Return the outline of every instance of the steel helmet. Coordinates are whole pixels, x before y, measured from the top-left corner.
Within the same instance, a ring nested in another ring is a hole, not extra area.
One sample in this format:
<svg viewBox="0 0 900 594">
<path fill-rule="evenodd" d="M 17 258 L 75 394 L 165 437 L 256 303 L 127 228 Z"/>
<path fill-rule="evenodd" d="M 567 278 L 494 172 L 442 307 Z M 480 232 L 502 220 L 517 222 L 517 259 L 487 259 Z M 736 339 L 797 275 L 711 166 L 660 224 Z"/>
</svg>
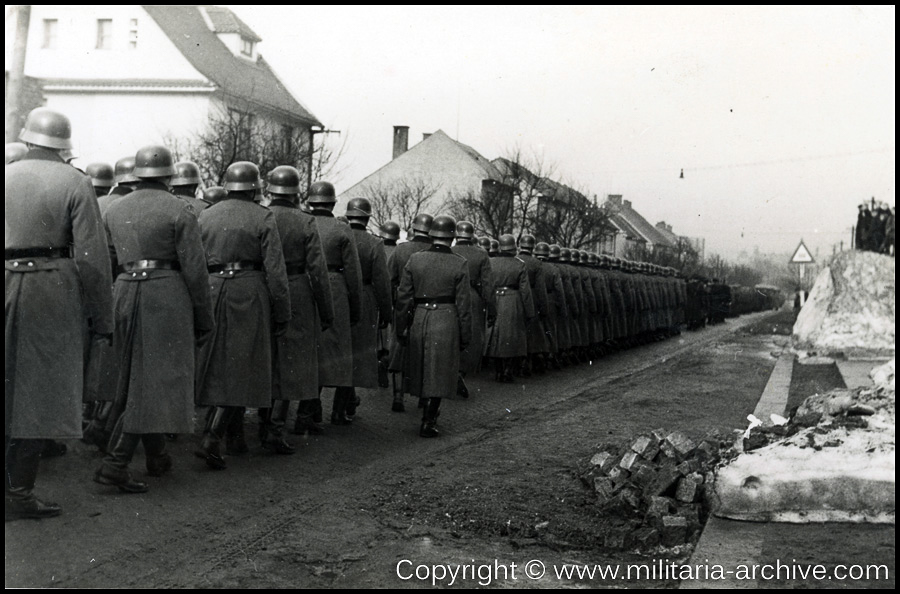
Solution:
<svg viewBox="0 0 900 594">
<path fill-rule="evenodd" d="M 118 184 L 127 183 L 135 183 L 139 181 L 137 177 L 134 176 L 133 172 L 135 164 L 135 160 L 134 156 L 128 156 L 118 160 L 115 165 L 115 179 Z"/>
<path fill-rule="evenodd" d="M 474 232 L 475 234 L 474 226 L 471 222 L 467 221 L 458 221 L 456 228 L 456 235 L 458 239 L 468 239 L 470 240 L 474 238 Z"/>
<path fill-rule="evenodd" d="M 252 190 L 256 190 L 262 188 L 264 184 L 260 176 L 258 167 L 254 163 L 247 161 L 241 161 L 232 164 L 228 167 L 225 174 L 223 187 L 226 192 L 230 192 Z"/>
<path fill-rule="evenodd" d="M 227 196 L 227 192 L 220 186 L 212 186 L 203 190 L 203 199 L 212 204 L 219 202 Z"/>
<path fill-rule="evenodd" d="M 7 165 L 21 159 L 28 152 L 28 148 L 24 143 L 18 142 L 14 142 L 5 144 L 5 164 Z"/>
<path fill-rule="evenodd" d="M 598 264 L 598 258 L 596 254 L 592 252 L 587 253 L 588 259 L 588 264 L 593 267 L 596 267 Z"/>
<path fill-rule="evenodd" d="M 267 189 L 270 193 L 286 195 L 300 195 L 300 174 L 298 170 L 291 166 L 284 165 L 276 167 L 269 172 L 267 176 Z"/>
<path fill-rule="evenodd" d="M 516 243 L 515 237 L 510 234 L 502 234 L 499 239 L 499 251 L 505 253 L 510 252 L 515 253 L 517 248 Z"/>
<path fill-rule="evenodd" d="M 399 240 L 400 234 L 400 228 L 399 224 L 393 221 L 386 221 L 380 228 L 380 234 L 383 239 L 396 241 Z"/>
<path fill-rule="evenodd" d="M 536 242 L 534 235 L 526 234 L 521 236 L 519 243 L 519 249 L 530 253 L 534 250 Z"/>
<path fill-rule="evenodd" d="M 561 254 L 561 247 L 557 244 L 551 244 L 549 247 L 549 259 L 554 260 L 559 259 Z"/>
<path fill-rule="evenodd" d="M 92 183 L 93 186 L 97 187 L 112 188 L 115 184 L 115 179 L 113 167 L 106 163 L 91 163 L 85 169 L 85 173 L 91 177 Z"/>
<path fill-rule="evenodd" d="M 570 261 L 571 253 L 571 249 L 563 247 L 560 250 L 560 254 L 559 258 L 560 262 L 566 263 Z"/>
<path fill-rule="evenodd" d="M 545 242 L 540 242 L 535 245 L 534 251 L 534 255 L 538 257 L 549 257 L 550 253 L 550 246 Z"/>
<path fill-rule="evenodd" d="M 429 233 L 434 219 L 431 215 L 424 213 L 420 213 L 415 216 L 412 223 L 412 230 L 425 234 Z"/>
<path fill-rule="evenodd" d="M 490 243 L 489 254 L 495 254 L 499 252 L 499 241 L 495 239 L 489 239 Z"/>
<path fill-rule="evenodd" d="M 368 199 L 360 197 L 351 199 L 347 204 L 346 215 L 348 217 L 370 217 L 372 213 L 372 209 L 370 201 Z"/>
<path fill-rule="evenodd" d="M 18 138 L 24 142 L 52 149 L 72 149 L 71 134 L 71 123 L 65 115 L 50 109 L 42 107 L 33 110 L 28 114 L 25 124 Z"/>
<path fill-rule="evenodd" d="M 486 251 L 490 250 L 491 243 L 491 239 L 487 237 L 482 237 L 478 239 L 478 244 L 480 247 Z"/>
<path fill-rule="evenodd" d="M 429 233 L 431 237 L 443 239 L 453 239 L 456 235 L 457 222 L 452 216 L 446 215 L 439 215 L 433 219 Z"/>
<path fill-rule="evenodd" d="M 334 204 L 336 201 L 336 196 L 334 187 L 331 183 L 323 181 L 318 181 L 311 184 L 308 193 L 308 204 Z"/>
<path fill-rule="evenodd" d="M 175 172 L 173 177 L 170 181 L 170 186 L 177 186 L 198 185 L 201 183 L 199 167 L 194 163 L 189 161 L 182 161 L 174 164 Z"/>
<path fill-rule="evenodd" d="M 135 156 L 135 165 L 133 173 L 136 178 L 146 178 L 167 177 L 175 175 L 174 161 L 171 153 L 166 147 L 153 145 L 145 147 L 139 150 Z"/>
</svg>

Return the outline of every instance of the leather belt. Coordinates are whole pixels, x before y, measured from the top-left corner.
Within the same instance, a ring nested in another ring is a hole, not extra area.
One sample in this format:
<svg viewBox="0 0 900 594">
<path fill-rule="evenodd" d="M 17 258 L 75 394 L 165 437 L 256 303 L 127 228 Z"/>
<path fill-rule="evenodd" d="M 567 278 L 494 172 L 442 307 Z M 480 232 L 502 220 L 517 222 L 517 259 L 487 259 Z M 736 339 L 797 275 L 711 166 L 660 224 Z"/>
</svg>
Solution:
<svg viewBox="0 0 900 594">
<path fill-rule="evenodd" d="M 263 263 L 254 261 L 238 261 L 208 266 L 208 273 L 215 273 L 243 271 L 249 270 L 258 271 L 263 270 Z"/>
<path fill-rule="evenodd" d="M 456 301 L 455 297 L 449 296 L 441 296 L 443 297 L 419 298 L 414 299 L 415 304 L 455 304 Z"/>
<path fill-rule="evenodd" d="M 509 290 L 514 290 L 516 291 L 520 288 L 517 286 L 496 286 L 494 291 Z"/>
<path fill-rule="evenodd" d="M 144 260 L 139 260 L 127 263 L 121 266 L 123 271 L 130 272 L 148 270 L 172 270 L 177 271 L 182 269 L 178 261 L 146 259 Z"/>
<path fill-rule="evenodd" d="M 38 257 L 57 258 L 71 258 L 71 252 L 69 247 L 61 248 L 52 248 L 37 247 L 33 248 L 14 248 L 5 250 L 5 260 L 10 260 L 22 258 L 34 258 Z"/>
<path fill-rule="evenodd" d="M 300 263 L 298 264 L 286 264 L 286 274 L 290 276 L 294 275 L 305 274 L 306 271 L 305 264 Z"/>
<path fill-rule="evenodd" d="M 345 269 L 341 266 L 335 265 L 328 265 L 328 271 L 331 272 L 343 273 Z"/>
</svg>

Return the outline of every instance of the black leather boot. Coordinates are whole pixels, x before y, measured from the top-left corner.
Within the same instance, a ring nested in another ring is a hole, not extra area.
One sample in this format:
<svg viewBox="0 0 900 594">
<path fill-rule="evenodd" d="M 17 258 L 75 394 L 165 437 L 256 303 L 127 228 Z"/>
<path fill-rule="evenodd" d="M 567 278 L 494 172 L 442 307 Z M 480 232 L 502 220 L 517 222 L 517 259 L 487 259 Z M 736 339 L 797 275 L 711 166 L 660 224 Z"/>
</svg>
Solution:
<svg viewBox="0 0 900 594">
<path fill-rule="evenodd" d="M 217 470 L 222 470 L 227 468 L 222 452 L 221 443 L 225 435 L 226 428 L 235 409 L 231 407 L 216 406 L 212 409 L 207 419 L 207 424 L 199 450 L 195 451 L 196 456 L 205 460 L 208 467 Z"/>
<path fill-rule="evenodd" d="M 393 394 L 393 399 L 391 409 L 394 412 L 405 412 L 404 395 L 402 388 L 402 384 L 398 374 L 392 374 Z"/>
<path fill-rule="evenodd" d="M 352 388 L 342 387 L 337 387 L 335 390 L 331 418 L 331 424 L 336 425 L 349 425 L 352 421 L 346 417 L 346 410 L 349 398 L 351 398 Z"/>
<path fill-rule="evenodd" d="M 317 397 L 316 399 L 302 400 L 298 402 L 297 414 L 294 429 L 294 433 L 300 435 L 324 435 L 324 430 L 315 420 L 316 411 L 320 409 L 320 401 Z"/>
<path fill-rule="evenodd" d="M 246 409 L 243 407 L 236 407 L 230 418 L 226 430 L 226 454 L 231 455 L 243 455 L 250 451 L 246 441 L 244 427 L 244 420 Z"/>
<path fill-rule="evenodd" d="M 108 454 L 101 466 L 96 472 L 93 480 L 99 484 L 115 486 L 123 493 L 142 493 L 147 492 L 149 487 L 146 483 L 133 479 L 128 468 L 138 444 L 141 442 L 141 434 L 128 433 L 123 430 L 122 418 L 119 420 L 110 442 L 111 446 Z"/>
<path fill-rule="evenodd" d="M 155 434 L 142 434 L 142 441 L 145 453 L 147 474 L 154 477 L 159 477 L 172 470 L 173 464 L 173 458 L 166 452 L 167 436 L 166 434 L 153 433 Z"/>
<path fill-rule="evenodd" d="M 290 455 L 295 453 L 295 448 L 287 442 L 284 436 L 284 428 L 288 412 L 290 405 L 290 401 L 284 400 L 278 400 L 273 402 L 273 407 L 266 409 L 268 413 L 265 423 L 267 428 L 266 433 L 266 437 L 262 444 L 264 448 L 281 455 Z"/>
<path fill-rule="evenodd" d="M 463 398 L 469 398 L 470 394 L 467 386 L 464 379 L 463 373 L 459 371 L 458 375 L 457 386 L 457 395 Z"/>
<path fill-rule="evenodd" d="M 356 415 L 357 407 L 361 404 L 361 400 L 358 394 L 356 393 L 355 388 L 347 388 L 347 392 L 345 394 L 345 400 L 344 404 L 345 416 L 348 422 L 352 423 Z"/>
<path fill-rule="evenodd" d="M 60 515 L 61 507 L 55 503 L 43 502 L 34 496 L 33 491 L 35 484 L 43 446 L 43 440 L 37 439 L 6 439 L 6 486 L 5 499 L 6 521 L 11 521 L 19 519 L 41 519 Z"/>
<path fill-rule="evenodd" d="M 426 399 L 428 402 L 424 409 L 421 428 L 419 433 L 420 437 L 431 438 L 440 436 L 436 424 L 437 418 L 439 414 L 439 409 L 441 402 L 441 398 Z"/>
</svg>

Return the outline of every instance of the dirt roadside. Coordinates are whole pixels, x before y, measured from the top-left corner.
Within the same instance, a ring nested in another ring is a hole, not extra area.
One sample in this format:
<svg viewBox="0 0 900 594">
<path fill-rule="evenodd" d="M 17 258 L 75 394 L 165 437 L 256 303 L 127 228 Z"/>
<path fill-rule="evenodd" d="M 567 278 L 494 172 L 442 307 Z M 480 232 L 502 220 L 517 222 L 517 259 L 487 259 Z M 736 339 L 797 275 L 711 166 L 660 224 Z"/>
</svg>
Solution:
<svg viewBox="0 0 900 594">
<path fill-rule="evenodd" d="M 787 337 L 738 332 L 738 328 L 771 314 L 754 314 L 714 327 L 515 384 L 495 384 L 486 373 L 470 380 L 471 400 L 445 403 L 440 421 L 443 436 L 433 441 L 417 438 L 418 412 L 390 413 L 388 392 L 365 394 L 354 427 L 331 427 L 325 436 L 302 441 L 295 457 L 276 457 L 255 446 L 249 456 L 230 458 L 228 471 L 212 472 L 191 456 L 197 437 L 175 442 L 176 471 L 152 482 L 149 494 L 125 496 L 89 481 L 100 456 L 75 443 L 67 456 L 44 462 L 38 484 L 39 495 L 64 505 L 64 516 L 50 521 L 6 524 L 6 585 L 48 587 L 430 587 L 431 580 L 400 579 L 420 564 L 507 564 L 504 579 L 439 580 L 438 585 L 532 587 L 572 585 L 666 587 L 677 585 L 677 580 L 557 579 L 551 568 L 566 563 L 646 563 L 648 559 L 603 548 L 602 534 L 612 520 L 597 514 L 591 493 L 578 481 L 576 468 L 604 442 L 620 442 L 659 426 L 700 436 L 710 430 L 744 427 Z M 548 570 L 541 579 L 524 578 L 524 563 L 539 559 Z M 509 563 L 518 563 L 519 575 L 510 576 Z M 672 560 L 684 560 L 689 552 L 675 552 Z M 139 454 L 133 468 L 142 468 Z"/>
</svg>

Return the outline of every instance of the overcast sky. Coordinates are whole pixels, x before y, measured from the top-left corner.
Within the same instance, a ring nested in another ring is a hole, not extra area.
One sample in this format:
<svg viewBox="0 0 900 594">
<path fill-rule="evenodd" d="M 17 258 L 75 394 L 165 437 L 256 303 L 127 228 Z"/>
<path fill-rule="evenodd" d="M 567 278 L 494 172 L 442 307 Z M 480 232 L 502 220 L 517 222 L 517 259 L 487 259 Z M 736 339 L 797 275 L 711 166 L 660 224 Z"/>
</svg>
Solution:
<svg viewBox="0 0 900 594">
<path fill-rule="evenodd" d="M 263 39 L 260 51 L 303 102 L 330 128 L 341 130 L 347 146 L 338 190 L 348 187 L 390 160 L 392 125 L 409 125 L 411 143 L 420 141 L 422 133 L 441 129 L 493 160 L 517 145 L 542 157 L 565 180 L 596 195 L 623 194 L 652 224 L 664 219 L 680 234 L 706 237 L 708 251 L 730 256 L 757 246 L 764 252 L 791 252 L 802 237 L 812 250 L 828 251 L 841 239 L 849 240 L 858 202 L 871 196 L 895 204 L 895 7 L 704 8 L 552 7 L 423 8 L 231 6 Z"/>
</svg>

